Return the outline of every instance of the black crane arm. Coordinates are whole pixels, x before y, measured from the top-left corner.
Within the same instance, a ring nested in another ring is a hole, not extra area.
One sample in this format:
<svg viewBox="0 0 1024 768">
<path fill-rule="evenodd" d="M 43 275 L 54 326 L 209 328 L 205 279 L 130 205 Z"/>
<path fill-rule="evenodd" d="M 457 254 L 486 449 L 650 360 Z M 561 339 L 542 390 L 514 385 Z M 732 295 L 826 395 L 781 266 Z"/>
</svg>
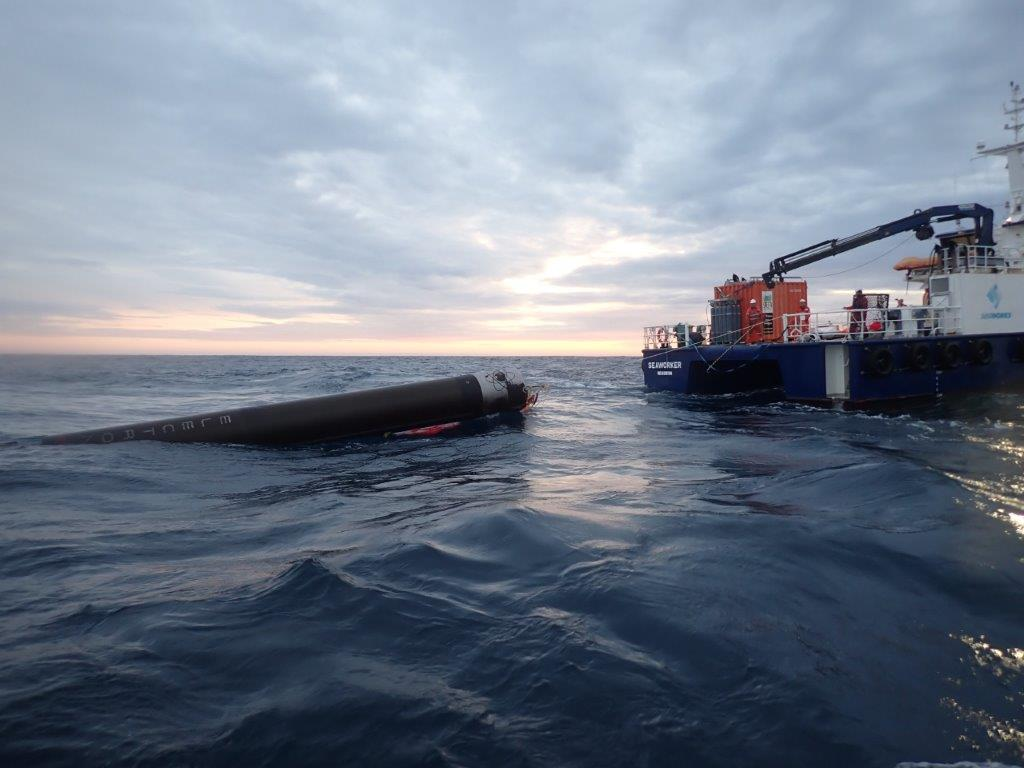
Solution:
<svg viewBox="0 0 1024 768">
<path fill-rule="evenodd" d="M 968 204 L 938 206 L 923 210 L 917 210 L 911 215 L 844 238 L 824 241 L 774 259 L 763 278 L 768 287 L 773 286 L 776 278 L 781 278 L 785 273 L 899 233 L 914 230 L 919 240 L 928 240 L 935 234 L 931 224 L 968 218 L 974 219 L 977 245 L 994 246 L 993 233 L 994 214 L 991 209 L 976 203 Z"/>
</svg>

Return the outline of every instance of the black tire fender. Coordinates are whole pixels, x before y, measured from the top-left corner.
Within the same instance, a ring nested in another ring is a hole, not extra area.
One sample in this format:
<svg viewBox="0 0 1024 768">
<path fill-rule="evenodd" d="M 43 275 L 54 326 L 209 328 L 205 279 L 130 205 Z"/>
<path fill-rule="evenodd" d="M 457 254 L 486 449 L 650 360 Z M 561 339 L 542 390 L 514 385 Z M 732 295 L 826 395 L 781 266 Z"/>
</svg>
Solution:
<svg viewBox="0 0 1024 768">
<path fill-rule="evenodd" d="M 950 341 L 940 345 L 938 350 L 940 362 L 944 368 L 951 369 L 959 367 L 963 360 L 963 353 L 959 343 Z"/>
<path fill-rule="evenodd" d="M 1024 362 L 1024 336 L 1018 336 L 1012 339 L 1008 345 L 1011 360 L 1018 362 Z"/>
<path fill-rule="evenodd" d="M 980 365 L 987 365 L 992 361 L 993 355 L 993 345 L 988 339 L 980 339 L 970 341 L 970 358 L 973 363 Z"/>
<path fill-rule="evenodd" d="M 875 346 L 866 348 L 864 360 L 864 367 L 866 371 L 872 375 L 882 377 L 890 375 L 894 369 L 894 357 L 890 349 L 886 346 Z"/>
<path fill-rule="evenodd" d="M 920 371 L 926 370 L 931 366 L 932 360 L 932 354 L 930 346 L 926 343 L 920 342 L 910 346 L 908 354 L 909 365 L 913 370 Z"/>
</svg>

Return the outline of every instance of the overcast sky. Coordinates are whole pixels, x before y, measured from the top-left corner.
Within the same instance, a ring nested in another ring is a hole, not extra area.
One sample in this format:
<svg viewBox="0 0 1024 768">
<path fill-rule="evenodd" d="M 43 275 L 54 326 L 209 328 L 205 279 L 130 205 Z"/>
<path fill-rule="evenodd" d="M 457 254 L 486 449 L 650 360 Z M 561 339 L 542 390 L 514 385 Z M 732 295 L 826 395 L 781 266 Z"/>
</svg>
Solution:
<svg viewBox="0 0 1024 768">
<path fill-rule="evenodd" d="M 0 24 L 0 351 L 452 354 L 639 353 L 641 326 L 704 317 L 712 287 L 731 273 L 759 274 L 775 256 L 830 237 L 846 235 L 935 204 L 977 201 L 1002 210 L 1007 187 L 1001 159 L 970 160 L 977 140 L 998 141 L 1010 79 L 1024 79 L 1024 1 L 831 3 L 693 2 L 182 2 L 32 2 L 5 3 Z M 810 283 L 814 309 L 842 306 L 853 288 L 905 290 L 892 262 L 928 250 L 912 239 L 872 265 Z M 810 277 L 858 266 L 903 241 L 897 237 L 805 270 Z"/>
</svg>

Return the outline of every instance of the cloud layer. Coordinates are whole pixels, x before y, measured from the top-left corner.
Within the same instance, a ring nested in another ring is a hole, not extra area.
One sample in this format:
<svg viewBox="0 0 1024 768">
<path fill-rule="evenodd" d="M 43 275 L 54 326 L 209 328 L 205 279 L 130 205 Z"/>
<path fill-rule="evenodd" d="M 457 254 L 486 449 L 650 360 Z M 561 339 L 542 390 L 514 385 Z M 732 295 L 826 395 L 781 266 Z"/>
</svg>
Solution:
<svg viewBox="0 0 1024 768">
<path fill-rule="evenodd" d="M 1013 56 L 1024 24 L 1024 4 L 1007 0 L 983 4 L 961 2 L 824 4 L 788 3 L 427 3 L 27 3 L 8 8 L 0 36 L 0 77 L 8 107 L 0 124 L 0 351 L 318 353 L 636 353 L 643 324 L 703 316 L 711 287 L 730 273 L 759 274 L 773 256 L 941 203 L 975 201 L 1001 208 L 1006 183 L 998 160 L 969 162 L 973 141 L 998 137 L 1007 82 L 1024 63 Z M 834 278 L 812 280 L 812 304 L 825 309 L 854 287 L 904 289 L 890 263 L 916 250 L 912 241 L 877 263 Z M 890 241 L 807 271 L 822 275 L 864 262 L 896 244 Z"/>
</svg>

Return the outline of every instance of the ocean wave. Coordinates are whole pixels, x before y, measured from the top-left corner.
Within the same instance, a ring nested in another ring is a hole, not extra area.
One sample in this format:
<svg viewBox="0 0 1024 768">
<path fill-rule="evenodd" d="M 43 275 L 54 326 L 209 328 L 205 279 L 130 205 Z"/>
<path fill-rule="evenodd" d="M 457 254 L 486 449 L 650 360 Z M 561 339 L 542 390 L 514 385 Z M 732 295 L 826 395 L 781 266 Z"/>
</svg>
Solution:
<svg viewBox="0 0 1024 768">
<path fill-rule="evenodd" d="M 628 359 L 122 358 L 59 360 L 10 360 L 0 373 L 5 441 L 0 447 L 0 757 L 6 765 L 115 764 L 633 765 L 778 766 L 998 765 L 1024 761 L 1024 741 L 1018 740 L 1024 523 L 1019 525 L 1024 428 L 1016 398 L 937 403 L 908 413 L 847 413 L 779 402 L 772 394 L 726 398 L 688 398 L 643 391 L 637 361 Z M 138 445 L 65 449 L 35 444 L 28 437 L 91 424 L 98 415 L 146 414 L 179 405 L 285 399 L 506 365 L 520 367 L 528 381 L 551 385 L 538 407 L 519 422 L 421 440 L 356 440 L 286 449 L 192 445 Z"/>
</svg>

